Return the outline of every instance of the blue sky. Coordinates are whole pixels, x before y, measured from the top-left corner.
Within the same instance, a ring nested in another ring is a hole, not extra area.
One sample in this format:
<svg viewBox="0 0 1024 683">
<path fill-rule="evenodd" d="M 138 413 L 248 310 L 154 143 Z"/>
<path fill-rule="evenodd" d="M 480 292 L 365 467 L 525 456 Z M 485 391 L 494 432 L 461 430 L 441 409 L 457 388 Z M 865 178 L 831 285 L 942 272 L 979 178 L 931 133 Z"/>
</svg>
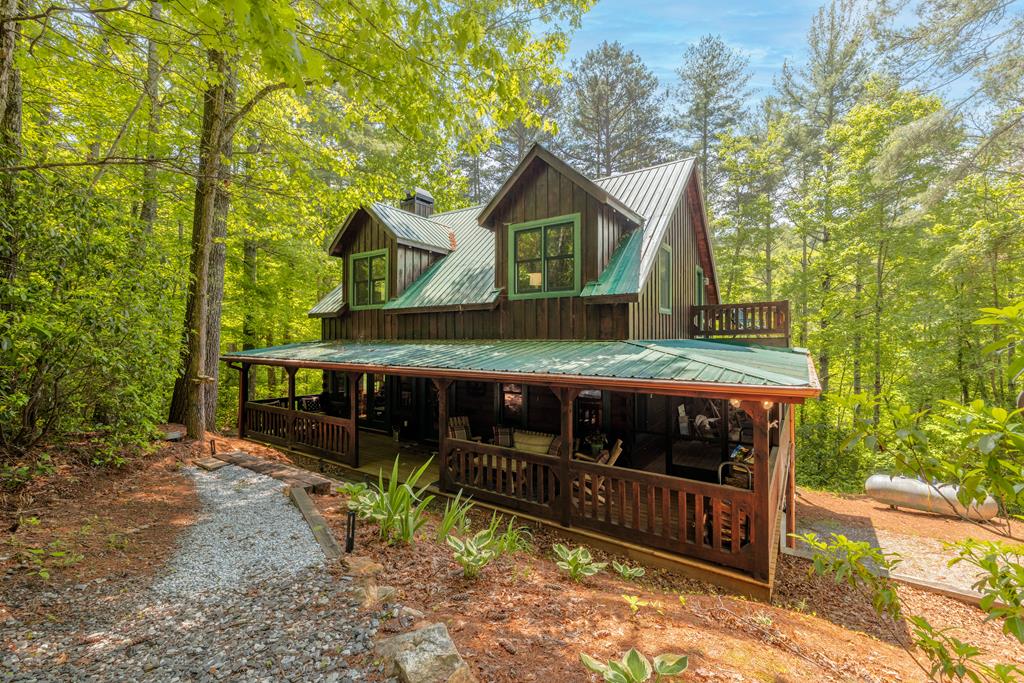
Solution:
<svg viewBox="0 0 1024 683">
<path fill-rule="evenodd" d="M 707 0 L 599 0 L 597 6 L 584 16 L 581 28 L 573 36 L 568 59 L 577 59 L 604 40 L 617 41 L 638 54 L 664 85 L 671 84 L 685 48 L 706 34 L 720 35 L 725 42 L 749 57 L 752 74 L 751 85 L 756 88 L 755 99 L 771 91 L 773 77 L 779 73 L 785 60 L 800 62 L 804 53 L 805 37 L 812 17 L 821 4 L 821 0 L 801 2 L 769 2 L 765 0 L 721 0 L 714 2 Z"/>
</svg>

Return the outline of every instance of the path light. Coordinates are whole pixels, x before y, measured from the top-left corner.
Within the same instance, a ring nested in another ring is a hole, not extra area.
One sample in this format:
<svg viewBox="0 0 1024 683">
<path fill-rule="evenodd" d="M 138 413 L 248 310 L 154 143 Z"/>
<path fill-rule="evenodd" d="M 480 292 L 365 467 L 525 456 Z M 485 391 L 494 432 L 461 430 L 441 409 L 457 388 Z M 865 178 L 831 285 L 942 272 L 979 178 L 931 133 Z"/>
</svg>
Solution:
<svg viewBox="0 0 1024 683">
<path fill-rule="evenodd" d="M 347 514 L 347 519 L 345 543 L 345 553 L 353 553 L 354 547 L 356 524 L 356 512 L 353 510 L 349 510 Z"/>
</svg>

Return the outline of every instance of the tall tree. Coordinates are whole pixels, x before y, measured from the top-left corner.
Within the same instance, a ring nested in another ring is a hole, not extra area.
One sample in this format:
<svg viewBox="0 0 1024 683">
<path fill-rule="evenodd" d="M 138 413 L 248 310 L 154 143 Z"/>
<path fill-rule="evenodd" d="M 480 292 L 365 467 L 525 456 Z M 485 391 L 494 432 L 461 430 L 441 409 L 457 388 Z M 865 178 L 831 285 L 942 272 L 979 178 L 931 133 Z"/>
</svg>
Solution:
<svg viewBox="0 0 1024 683">
<path fill-rule="evenodd" d="M 670 136 L 670 124 L 664 110 L 667 96 L 655 76 L 643 63 L 637 54 L 627 50 L 619 43 L 605 42 L 572 64 L 572 73 L 566 85 L 564 115 L 560 127 L 559 146 L 569 158 L 580 165 L 582 171 L 596 177 L 627 171 L 658 163 L 672 156 L 674 149 Z"/>
<path fill-rule="evenodd" d="M 679 82 L 675 92 L 675 110 L 676 124 L 688 146 L 697 153 L 702 165 L 702 179 L 708 197 L 715 198 L 718 185 L 718 136 L 741 122 L 749 93 L 748 85 L 750 77 L 749 62 L 742 54 L 728 46 L 719 36 L 705 35 L 694 45 L 689 46 L 684 52 L 681 65 L 677 70 Z"/>
<path fill-rule="evenodd" d="M 802 68 L 794 69 L 788 62 L 776 84 L 783 102 L 795 115 L 801 132 L 797 134 L 802 143 L 796 162 L 801 166 L 801 196 L 809 200 L 798 204 L 791 215 L 802 241 L 802 285 L 799 293 L 800 343 L 809 344 L 808 326 L 812 317 L 816 318 L 819 340 L 818 366 L 823 392 L 829 388 L 832 333 L 828 311 L 833 286 L 835 254 L 830 251 L 831 234 L 836 216 L 832 185 L 836 162 L 835 145 L 828 142 L 826 134 L 856 102 L 868 72 L 870 63 L 865 45 L 867 30 L 866 19 L 855 0 L 833 0 L 815 15 L 808 33 L 808 60 Z M 810 288 L 813 279 L 821 296 L 814 312 L 810 310 Z"/>
</svg>

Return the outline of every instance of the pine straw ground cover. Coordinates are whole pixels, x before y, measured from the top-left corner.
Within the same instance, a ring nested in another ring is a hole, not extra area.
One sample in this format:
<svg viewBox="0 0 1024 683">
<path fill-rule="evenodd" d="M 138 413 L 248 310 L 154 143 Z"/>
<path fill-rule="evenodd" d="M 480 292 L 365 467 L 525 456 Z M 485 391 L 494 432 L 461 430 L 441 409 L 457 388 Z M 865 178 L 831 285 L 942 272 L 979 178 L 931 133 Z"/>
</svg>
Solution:
<svg viewBox="0 0 1024 683">
<path fill-rule="evenodd" d="M 722 681 L 915 681 L 927 678 L 896 642 L 906 639 L 906 627 L 877 619 L 863 596 L 836 586 L 830 580 L 807 576 L 808 562 L 794 558 L 782 558 L 774 604 L 769 605 L 717 593 L 714 587 L 662 570 L 651 570 L 639 581 L 627 582 L 611 572 L 611 568 L 578 584 L 568 580 L 551 559 L 551 544 L 566 541 L 549 527 L 534 528 L 533 551 L 500 558 L 484 568 L 477 580 L 465 580 L 448 547 L 433 541 L 439 515 L 434 514 L 414 545 L 385 545 L 371 522 L 359 523 L 355 551 L 384 565 L 380 583 L 396 587 L 398 601 L 425 612 L 427 621 L 444 621 L 458 647 L 482 681 L 593 681 L 579 663 L 580 651 L 607 661 L 634 646 L 650 656 L 665 653 L 687 654 L 691 665 L 683 680 Z M 940 625 L 962 629 L 961 634 L 1004 660 L 1024 661 L 1024 648 L 1005 636 L 976 609 L 942 596 L 903 588 L 913 610 Z M 317 497 L 317 504 L 339 538 L 344 534 L 347 499 L 339 495 Z M 622 595 L 633 595 L 662 604 L 632 613 Z M 474 509 L 474 529 L 484 528 L 489 515 Z M 592 549 L 597 561 L 623 560 Z"/>
<path fill-rule="evenodd" d="M 23 597 L 96 581 L 116 581 L 152 575 L 174 551 L 176 538 L 194 519 L 199 505 L 191 480 L 180 472 L 181 466 L 202 450 L 198 444 L 158 443 L 148 455 L 130 457 L 119 467 L 98 467 L 90 465 L 90 443 L 84 440 L 50 448 L 53 472 L 39 476 L 17 491 L 0 495 L 0 521 L 3 533 L 0 548 L 0 621 L 16 610 L 33 609 Z M 46 608 L 49 618 L 60 605 Z"/>
</svg>

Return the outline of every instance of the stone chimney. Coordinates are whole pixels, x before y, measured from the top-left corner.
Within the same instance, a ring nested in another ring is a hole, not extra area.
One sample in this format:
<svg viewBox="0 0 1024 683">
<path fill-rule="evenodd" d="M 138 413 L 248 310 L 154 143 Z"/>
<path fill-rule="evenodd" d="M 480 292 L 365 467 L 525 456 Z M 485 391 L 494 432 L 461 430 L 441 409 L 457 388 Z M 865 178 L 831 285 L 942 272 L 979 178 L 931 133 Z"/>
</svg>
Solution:
<svg viewBox="0 0 1024 683">
<path fill-rule="evenodd" d="M 434 200 L 431 194 L 422 188 L 416 187 L 413 191 L 408 193 L 401 203 L 399 208 L 423 217 L 428 217 L 432 215 L 434 210 Z"/>
</svg>

